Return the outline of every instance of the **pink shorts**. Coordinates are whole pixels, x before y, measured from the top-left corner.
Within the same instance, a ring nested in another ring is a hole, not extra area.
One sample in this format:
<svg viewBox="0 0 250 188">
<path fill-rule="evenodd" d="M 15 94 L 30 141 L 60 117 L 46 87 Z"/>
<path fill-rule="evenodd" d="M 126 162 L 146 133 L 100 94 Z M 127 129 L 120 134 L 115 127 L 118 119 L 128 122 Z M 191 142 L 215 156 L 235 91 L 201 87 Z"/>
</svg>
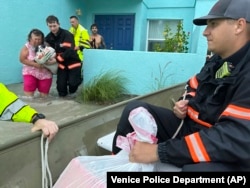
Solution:
<svg viewBox="0 0 250 188">
<path fill-rule="evenodd" d="M 39 92 L 42 93 L 48 94 L 50 90 L 52 83 L 52 78 L 48 79 L 40 80 L 31 75 L 23 75 L 23 79 L 24 83 L 23 84 L 23 88 L 25 92 L 34 92 L 37 88 Z"/>
</svg>

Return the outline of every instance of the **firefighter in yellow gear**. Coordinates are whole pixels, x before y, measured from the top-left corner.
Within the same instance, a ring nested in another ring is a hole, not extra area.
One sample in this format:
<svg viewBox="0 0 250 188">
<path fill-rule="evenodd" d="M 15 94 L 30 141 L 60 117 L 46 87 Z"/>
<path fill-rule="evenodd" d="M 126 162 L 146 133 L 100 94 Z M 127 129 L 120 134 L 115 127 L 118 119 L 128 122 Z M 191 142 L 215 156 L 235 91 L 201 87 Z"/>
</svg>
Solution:
<svg viewBox="0 0 250 188">
<path fill-rule="evenodd" d="M 84 57 L 83 53 L 83 49 L 87 49 L 91 48 L 90 42 L 90 38 L 88 32 L 88 30 L 84 28 L 80 23 L 79 25 L 79 21 L 78 17 L 74 16 L 71 16 L 70 18 L 70 22 L 71 26 L 69 30 L 74 36 L 75 46 L 75 50 L 77 50 L 77 53 L 81 61 L 83 62 Z"/>
</svg>

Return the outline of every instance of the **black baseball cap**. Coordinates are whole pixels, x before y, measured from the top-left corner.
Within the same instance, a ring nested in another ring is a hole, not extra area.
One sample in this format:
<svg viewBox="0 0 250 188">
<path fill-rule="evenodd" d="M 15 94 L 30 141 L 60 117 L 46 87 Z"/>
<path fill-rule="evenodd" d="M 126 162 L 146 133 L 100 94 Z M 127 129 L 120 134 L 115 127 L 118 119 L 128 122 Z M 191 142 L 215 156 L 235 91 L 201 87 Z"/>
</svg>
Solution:
<svg viewBox="0 0 250 188">
<path fill-rule="evenodd" d="M 210 19 L 221 19 L 225 18 L 237 19 L 242 18 L 246 19 L 247 22 L 250 22 L 250 0 L 219 0 L 212 8 L 208 14 L 209 15 L 198 18 L 194 19 L 193 22 L 196 25 L 207 25 L 207 20 Z"/>
</svg>

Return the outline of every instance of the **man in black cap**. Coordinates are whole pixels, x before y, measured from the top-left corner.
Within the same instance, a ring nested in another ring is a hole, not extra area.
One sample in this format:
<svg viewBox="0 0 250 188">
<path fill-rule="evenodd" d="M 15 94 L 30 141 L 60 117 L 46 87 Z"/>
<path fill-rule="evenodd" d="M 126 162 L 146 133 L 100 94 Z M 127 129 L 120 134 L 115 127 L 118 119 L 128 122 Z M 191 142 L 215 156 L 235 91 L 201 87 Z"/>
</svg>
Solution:
<svg viewBox="0 0 250 188">
<path fill-rule="evenodd" d="M 249 171 L 250 169 L 250 68 L 250 0 L 219 0 L 212 8 L 207 16 L 192 20 L 195 25 L 206 25 L 203 35 L 207 38 L 208 48 L 214 55 L 208 59 L 199 73 L 195 75 L 187 81 L 186 92 L 175 105 L 172 110 L 156 106 L 140 101 L 132 101 L 125 108 L 121 116 L 113 142 L 113 151 L 114 155 L 120 151 L 116 144 L 116 140 L 118 136 L 125 136 L 129 133 L 134 131 L 128 119 L 130 112 L 138 107 L 145 107 L 153 117 L 157 125 L 157 136 L 158 142 L 153 144 L 137 141 L 130 151 L 129 158 L 131 162 L 148 163 L 159 161 L 163 163 L 170 163 L 182 168 L 183 171 Z"/>
</svg>

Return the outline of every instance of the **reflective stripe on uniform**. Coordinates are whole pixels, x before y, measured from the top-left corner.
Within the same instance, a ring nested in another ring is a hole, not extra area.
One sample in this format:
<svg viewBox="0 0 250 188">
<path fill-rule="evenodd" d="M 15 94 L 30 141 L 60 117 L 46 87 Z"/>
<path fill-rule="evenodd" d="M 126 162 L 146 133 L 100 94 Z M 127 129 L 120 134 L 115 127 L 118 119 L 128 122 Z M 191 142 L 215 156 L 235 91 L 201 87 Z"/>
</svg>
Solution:
<svg viewBox="0 0 250 188">
<path fill-rule="evenodd" d="M 187 95 L 189 95 L 193 97 L 196 95 L 196 92 L 188 92 Z"/>
<path fill-rule="evenodd" d="M 86 50 L 87 49 L 91 48 L 91 46 L 89 42 L 90 41 L 80 41 L 79 44 L 79 46 L 83 46 Z"/>
<path fill-rule="evenodd" d="M 28 104 L 26 104 L 22 101 L 19 99 L 16 100 L 8 106 L 6 107 L 8 108 L 5 108 L 0 117 L 0 120 L 11 120 L 13 115 L 17 113 L 21 109 L 25 106 Z"/>
<path fill-rule="evenodd" d="M 222 116 L 231 116 L 239 119 L 250 120 L 250 109 L 248 108 L 241 107 L 234 105 L 230 104 L 223 112 L 221 115 Z"/>
<path fill-rule="evenodd" d="M 69 69 L 73 69 L 79 67 L 81 67 L 82 63 L 75 63 L 67 66 L 68 68 Z M 58 67 L 61 69 L 65 69 L 66 67 L 66 66 L 62 64 L 58 64 Z"/>
<path fill-rule="evenodd" d="M 75 64 L 68 65 L 68 69 L 72 69 L 77 67 L 81 67 L 81 63 L 73 63 Z"/>
<path fill-rule="evenodd" d="M 65 66 L 61 64 L 58 64 L 58 67 L 61 69 L 65 69 Z"/>
<path fill-rule="evenodd" d="M 69 49 L 72 45 L 72 44 L 68 42 L 64 42 L 59 45 L 62 47 L 69 47 Z"/>
<path fill-rule="evenodd" d="M 63 62 L 64 61 L 63 57 L 59 54 L 57 57 L 57 59 L 59 62 Z"/>
<path fill-rule="evenodd" d="M 196 89 L 197 89 L 198 85 L 198 82 L 196 76 L 192 77 L 189 81 L 189 84 L 191 88 Z"/>
<path fill-rule="evenodd" d="M 211 124 L 201 120 L 197 117 L 199 117 L 199 113 L 192 108 L 193 107 L 188 106 L 188 109 L 187 114 L 190 118 L 191 119 L 195 122 L 200 124 L 201 125 L 208 127 L 212 127 L 212 126 Z"/>
<path fill-rule="evenodd" d="M 194 133 L 185 137 L 185 140 L 187 144 L 190 154 L 194 162 L 198 163 L 199 162 L 207 162 L 211 161 L 211 160 L 202 141 L 200 137 L 199 132 L 195 132 L 197 133 Z"/>
</svg>

